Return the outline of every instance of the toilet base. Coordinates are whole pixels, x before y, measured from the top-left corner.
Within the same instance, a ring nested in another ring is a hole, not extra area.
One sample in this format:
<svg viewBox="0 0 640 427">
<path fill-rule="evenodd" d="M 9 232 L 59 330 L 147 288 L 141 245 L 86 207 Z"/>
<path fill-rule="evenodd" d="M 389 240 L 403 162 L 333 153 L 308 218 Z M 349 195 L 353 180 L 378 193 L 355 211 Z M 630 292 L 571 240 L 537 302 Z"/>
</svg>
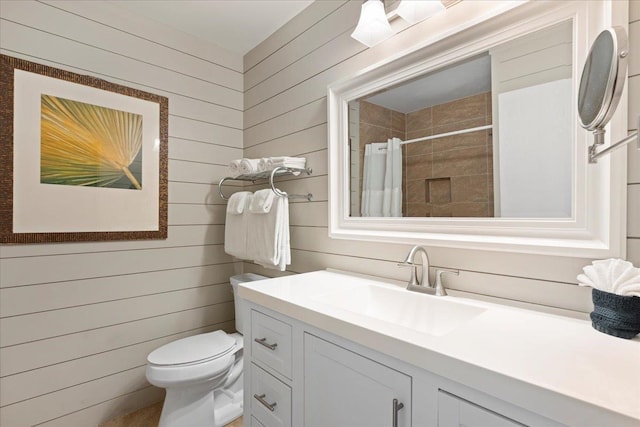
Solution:
<svg viewBox="0 0 640 427">
<path fill-rule="evenodd" d="M 243 412 L 242 374 L 230 387 L 216 390 L 212 390 L 210 384 L 205 383 L 183 388 L 168 388 L 166 394 L 158 427 L 222 427 L 241 416 Z"/>
</svg>

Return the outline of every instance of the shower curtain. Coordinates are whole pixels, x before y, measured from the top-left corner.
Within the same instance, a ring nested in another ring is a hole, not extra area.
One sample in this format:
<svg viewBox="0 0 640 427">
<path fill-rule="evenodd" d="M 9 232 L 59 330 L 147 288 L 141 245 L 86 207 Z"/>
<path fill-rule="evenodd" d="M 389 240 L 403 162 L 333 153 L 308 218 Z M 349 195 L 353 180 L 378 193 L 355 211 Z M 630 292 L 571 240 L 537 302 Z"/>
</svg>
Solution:
<svg viewBox="0 0 640 427">
<path fill-rule="evenodd" d="M 365 145 L 365 153 L 363 175 L 363 186 L 361 204 L 361 216 L 366 217 L 402 217 L 402 155 L 400 143 L 401 139 L 393 138 L 384 143 L 373 143 Z"/>
</svg>

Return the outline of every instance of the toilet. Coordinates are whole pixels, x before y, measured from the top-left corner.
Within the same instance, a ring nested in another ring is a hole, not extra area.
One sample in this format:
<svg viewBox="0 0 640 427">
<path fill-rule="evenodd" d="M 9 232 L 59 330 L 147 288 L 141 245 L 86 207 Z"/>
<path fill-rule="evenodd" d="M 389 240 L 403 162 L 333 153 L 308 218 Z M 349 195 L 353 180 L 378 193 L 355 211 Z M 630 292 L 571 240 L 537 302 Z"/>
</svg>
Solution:
<svg viewBox="0 0 640 427">
<path fill-rule="evenodd" d="M 150 353 L 147 358 L 146 379 L 153 385 L 166 389 L 166 395 L 158 427 L 176 427 L 180 426 L 199 427 L 221 427 L 242 415 L 243 409 L 243 336 L 242 302 L 237 296 L 238 284 L 268 278 L 257 274 L 246 273 L 229 278 L 233 288 L 237 333 L 228 334 L 222 330 L 197 335 L 177 340 L 162 346 Z"/>
</svg>

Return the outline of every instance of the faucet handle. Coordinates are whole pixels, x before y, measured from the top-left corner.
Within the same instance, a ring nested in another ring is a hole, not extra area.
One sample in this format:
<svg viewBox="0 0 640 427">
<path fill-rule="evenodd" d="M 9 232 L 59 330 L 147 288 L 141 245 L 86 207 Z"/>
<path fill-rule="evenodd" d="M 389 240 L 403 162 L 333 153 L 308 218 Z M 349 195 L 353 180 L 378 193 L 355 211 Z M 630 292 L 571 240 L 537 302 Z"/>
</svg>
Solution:
<svg viewBox="0 0 640 427">
<path fill-rule="evenodd" d="M 411 276 L 409 280 L 408 285 L 415 285 L 417 286 L 419 284 L 417 278 L 417 269 L 418 265 L 412 262 L 407 261 L 403 261 L 405 262 L 397 263 L 397 266 L 402 267 L 407 267 L 412 268 L 411 272 Z"/>
<path fill-rule="evenodd" d="M 442 277 L 441 279 L 442 274 L 450 274 L 459 275 L 459 270 L 440 268 L 436 268 L 435 272 L 435 276 L 436 276 L 435 280 L 436 296 L 446 296 L 447 294 L 445 289 L 442 283 Z"/>
</svg>

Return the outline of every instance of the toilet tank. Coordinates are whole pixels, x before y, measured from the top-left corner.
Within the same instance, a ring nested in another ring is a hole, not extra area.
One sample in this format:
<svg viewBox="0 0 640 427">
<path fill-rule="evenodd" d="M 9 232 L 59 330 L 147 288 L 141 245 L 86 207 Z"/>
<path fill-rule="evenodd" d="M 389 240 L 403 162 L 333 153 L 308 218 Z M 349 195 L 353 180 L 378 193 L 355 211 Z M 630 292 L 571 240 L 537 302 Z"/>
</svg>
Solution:
<svg viewBox="0 0 640 427">
<path fill-rule="evenodd" d="M 267 279 L 269 278 L 267 277 L 256 274 L 250 273 L 243 273 L 245 274 L 235 275 L 230 278 L 230 282 L 232 286 L 233 290 L 234 297 L 235 315 L 235 321 L 236 329 L 239 333 L 243 334 L 244 331 L 243 326 L 243 310 L 244 302 L 238 298 L 238 284 L 243 283 Z"/>
</svg>

